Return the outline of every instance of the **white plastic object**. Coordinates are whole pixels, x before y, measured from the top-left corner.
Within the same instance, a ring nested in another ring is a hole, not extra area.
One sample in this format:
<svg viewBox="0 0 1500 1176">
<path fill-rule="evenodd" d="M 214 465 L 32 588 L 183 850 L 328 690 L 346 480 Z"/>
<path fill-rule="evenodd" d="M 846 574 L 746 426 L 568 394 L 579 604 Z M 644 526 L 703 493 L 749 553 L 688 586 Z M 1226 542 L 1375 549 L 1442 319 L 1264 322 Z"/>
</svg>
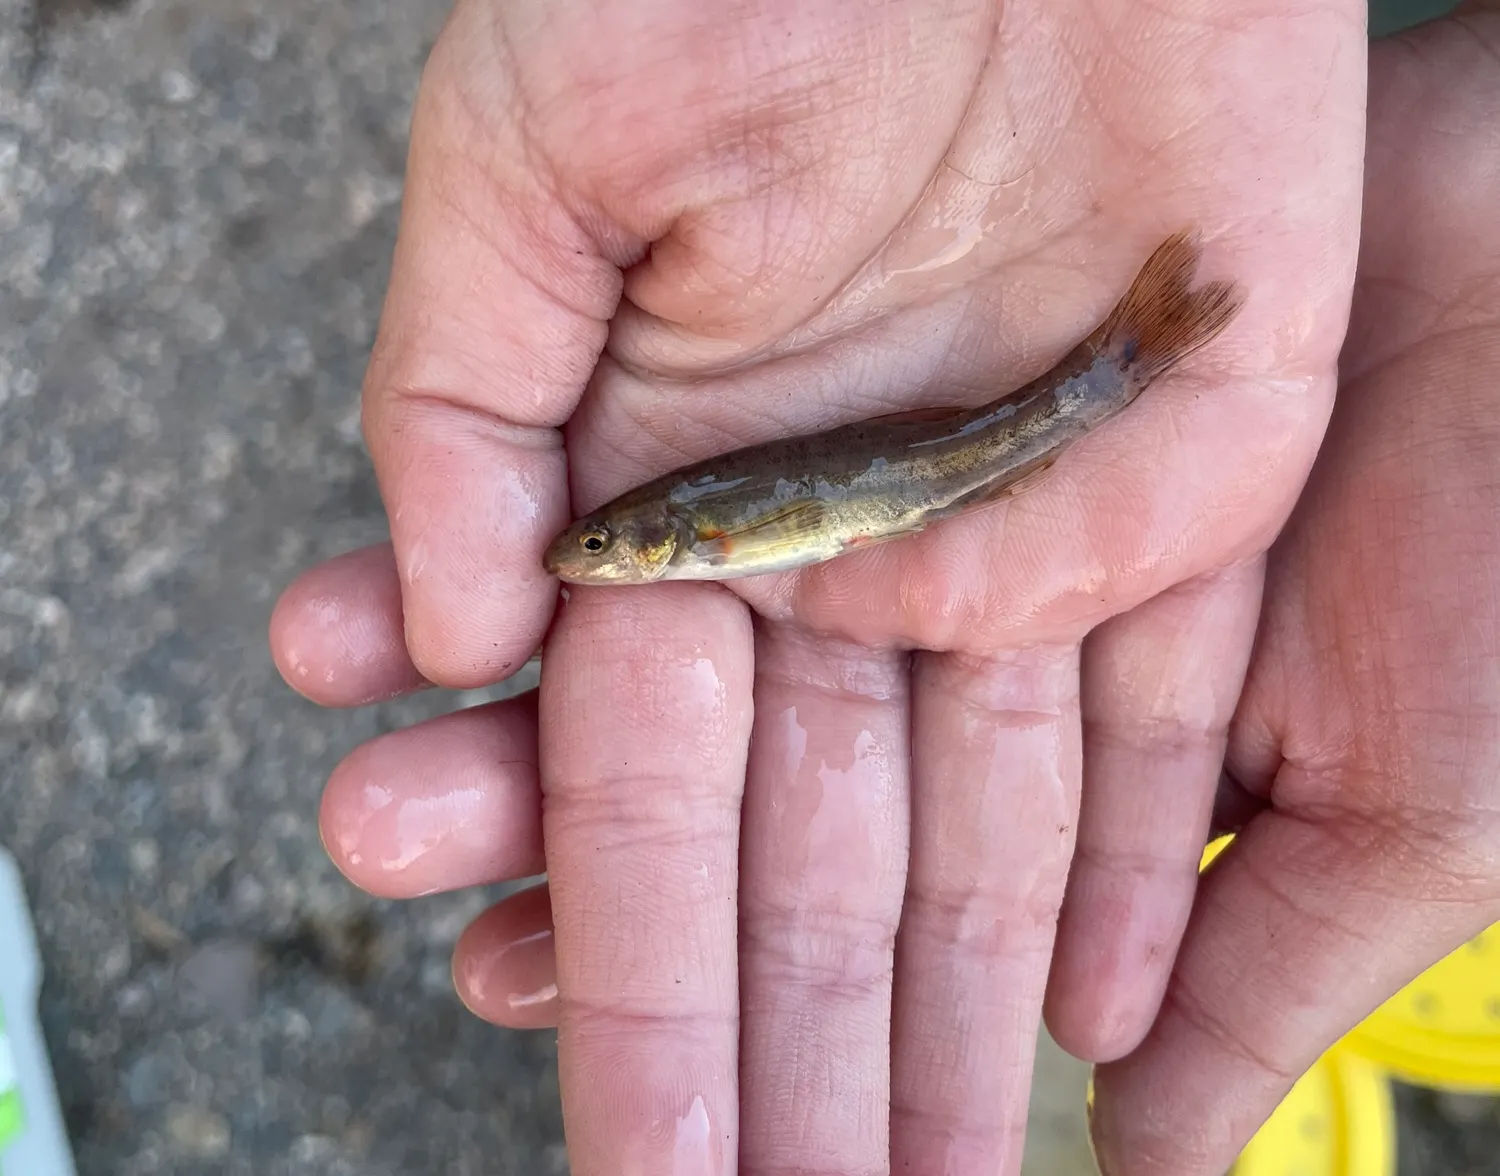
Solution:
<svg viewBox="0 0 1500 1176">
<path fill-rule="evenodd" d="M 37 1013 L 42 973 L 40 956 L 20 874 L 13 857 L 0 848 L 0 1176 L 76 1176 L 76 1170 Z"/>
</svg>

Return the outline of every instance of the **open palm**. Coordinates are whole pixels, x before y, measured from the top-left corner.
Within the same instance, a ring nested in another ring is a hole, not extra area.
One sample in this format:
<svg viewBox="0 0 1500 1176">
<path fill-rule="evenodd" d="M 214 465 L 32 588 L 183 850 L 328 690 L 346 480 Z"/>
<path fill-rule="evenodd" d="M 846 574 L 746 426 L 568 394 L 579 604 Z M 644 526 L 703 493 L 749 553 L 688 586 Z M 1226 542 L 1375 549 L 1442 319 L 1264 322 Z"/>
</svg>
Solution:
<svg viewBox="0 0 1500 1176">
<path fill-rule="evenodd" d="M 1070 885 L 1048 1010 L 1057 1036 L 1085 1056 L 1116 1057 L 1138 1042 L 1154 1015 L 1186 913 L 1228 722 L 1254 635 L 1262 553 L 1297 497 L 1329 413 L 1357 246 L 1364 93 L 1363 5 L 1093 3 L 751 5 L 464 3 L 434 50 L 418 105 L 401 241 L 366 393 L 367 436 L 390 514 L 393 543 L 312 571 L 281 602 L 273 638 L 287 679 L 320 702 L 348 706 L 422 685 L 483 686 L 513 671 L 548 633 L 540 696 L 462 713 L 359 749 L 331 783 L 324 824 L 335 859 L 370 890 L 403 895 L 530 873 L 538 780 L 549 889 L 513 898 L 478 922 L 459 950 L 459 985 L 485 1015 L 517 1025 L 556 1019 L 573 1171 L 1013 1171 L 1018 1164 L 1034 1038 L 1066 879 Z M 1190 222 L 1204 228 L 1209 274 L 1240 281 L 1249 300 L 1230 330 L 1017 499 L 909 539 L 795 573 L 731 584 L 572 590 L 562 611 L 539 554 L 562 524 L 649 475 L 742 444 L 917 405 L 979 403 L 1037 374 L 1098 322 L 1160 238 Z M 555 925 L 556 1003 L 504 999 L 538 960 L 520 950 Z M 402 820 L 431 834 L 398 862 L 361 848 Z"/>
</svg>

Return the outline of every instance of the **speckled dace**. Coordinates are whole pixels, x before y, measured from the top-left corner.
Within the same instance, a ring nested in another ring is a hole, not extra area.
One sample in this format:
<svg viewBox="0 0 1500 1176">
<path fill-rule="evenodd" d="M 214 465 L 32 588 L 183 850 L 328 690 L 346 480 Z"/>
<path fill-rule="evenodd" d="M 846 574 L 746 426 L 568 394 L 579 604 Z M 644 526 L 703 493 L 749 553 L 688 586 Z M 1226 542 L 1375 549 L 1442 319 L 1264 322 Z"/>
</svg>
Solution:
<svg viewBox="0 0 1500 1176">
<path fill-rule="evenodd" d="M 919 409 L 741 449 L 668 473 L 618 497 L 555 536 L 543 557 L 547 570 L 566 581 L 585 584 L 633 584 L 664 580 L 722 580 L 796 569 L 923 530 L 928 526 L 1021 492 L 1038 481 L 1071 443 L 1127 408 L 1146 387 L 1221 333 L 1239 309 L 1240 293 L 1230 282 L 1216 281 L 1192 288 L 1201 250 L 1193 234 L 1182 231 L 1158 246 L 1106 320 L 1048 371 L 1023 387 L 975 408 Z"/>
</svg>

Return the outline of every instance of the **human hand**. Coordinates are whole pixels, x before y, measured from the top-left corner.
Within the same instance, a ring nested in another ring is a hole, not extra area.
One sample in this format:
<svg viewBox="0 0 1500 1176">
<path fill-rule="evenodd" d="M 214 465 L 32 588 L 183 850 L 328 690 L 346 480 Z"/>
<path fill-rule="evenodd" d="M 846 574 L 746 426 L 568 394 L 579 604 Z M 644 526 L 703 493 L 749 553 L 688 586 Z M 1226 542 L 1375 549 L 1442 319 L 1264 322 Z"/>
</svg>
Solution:
<svg viewBox="0 0 1500 1176">
<path fill-rule="evenodd" d="M 1094 325 L 1162 236 L 1195 221 L 1209 240 L 1205 272 L 1241 282 L 1249 299 L 1226 335 L 1071 453 L 1027 496 L 861 555 L 763 581 L 573 591 L 550 629 L 540 696 L 463 712 L 358 748 L 331 780 L 322 817 L 330 853 L 360 886 L 395 897 L 524 876 L 547 866 L 550 887 L 503 902 L 465 934 L 455 973 L 470 1006 L 503 1024 L 555 1023 L 573 1171 L 781 1171 L 1014 1170 L 1019 1162 L 1035 1034 L 1077 831 L 1049 1007 L 1055 1034 L 1087 1057 L 1124 1054 L 1149 1026 L 1188 909 L 1227 723 L 1254 632 L 1262 552 L 1294 502 L 1326 422 L 1355 259 L 1364 95 L 1363 5 L 1040 3 L 697 7 L 684 3 L 507 5 L 465 0 L 434 50 L 418 101 L 401 235 L 365 396 L 367 433 L 394 541 L 314 570 L 287 591 L 272 625 L 278 663 L 290 682 L 320 703 L 349 706 L 435 684 L 480 687 L 518 668 L 546 633 L 557 596 L 540 551 L 571 515 L 559 427 L 578 513 L 653 473 L 732 446 L 916 405 L 982 401 L 1038 372 Z"/>
<path fill-rule="evenodd" d="M 1261 630 L 1229 741 L 1227 766 L 1242 828 L 1207 874 L 1158 1020 L 1138 1052 L 1097 1072 L 1094 1117 L 1097 1146 L 1110 1176 L 1221 1173 L 1317 1056 L 1411 979 L 1500 918 L 1500 420 L 1500 219 L 1500 10 L 1470 13 L 1372 46 L 1365 218 L 1359 273 L 1337 407 L 1310 482 L 1270 560 Z"/>
</svg>

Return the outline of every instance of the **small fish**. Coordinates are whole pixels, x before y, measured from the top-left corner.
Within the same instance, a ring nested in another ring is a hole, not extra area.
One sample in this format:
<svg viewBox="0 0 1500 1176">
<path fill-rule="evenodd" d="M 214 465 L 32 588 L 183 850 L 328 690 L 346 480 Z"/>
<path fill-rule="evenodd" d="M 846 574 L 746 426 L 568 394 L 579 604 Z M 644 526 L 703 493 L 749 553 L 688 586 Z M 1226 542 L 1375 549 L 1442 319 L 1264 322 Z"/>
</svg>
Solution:
<svg viewBox="0 0 1500 1176">
<path fill-rule="evenodd" d="M 1018 493 L 1036 484 L 1069 444 L 1131 404 L 1148 385 L 1219 334 L 1243 305 L 1240 288 L 1229 281 L 1191 287 L 1202 251 L 1194 232 L 1182 231 L 1165 240 L 1145 262 L 1129 289 L 1102 324 L 1043 375 L 1014 392 L 979 407 L 926 409 L 893 414 L 732 451 L 676 470 L 627 492 L 565 529 L 550 543 L 543 560 L 547 572 L 575 584 L 636 584 L 664 580 L 722 580 L 800 568 L 923 530 L 932 524 Z"/>
</svg>

